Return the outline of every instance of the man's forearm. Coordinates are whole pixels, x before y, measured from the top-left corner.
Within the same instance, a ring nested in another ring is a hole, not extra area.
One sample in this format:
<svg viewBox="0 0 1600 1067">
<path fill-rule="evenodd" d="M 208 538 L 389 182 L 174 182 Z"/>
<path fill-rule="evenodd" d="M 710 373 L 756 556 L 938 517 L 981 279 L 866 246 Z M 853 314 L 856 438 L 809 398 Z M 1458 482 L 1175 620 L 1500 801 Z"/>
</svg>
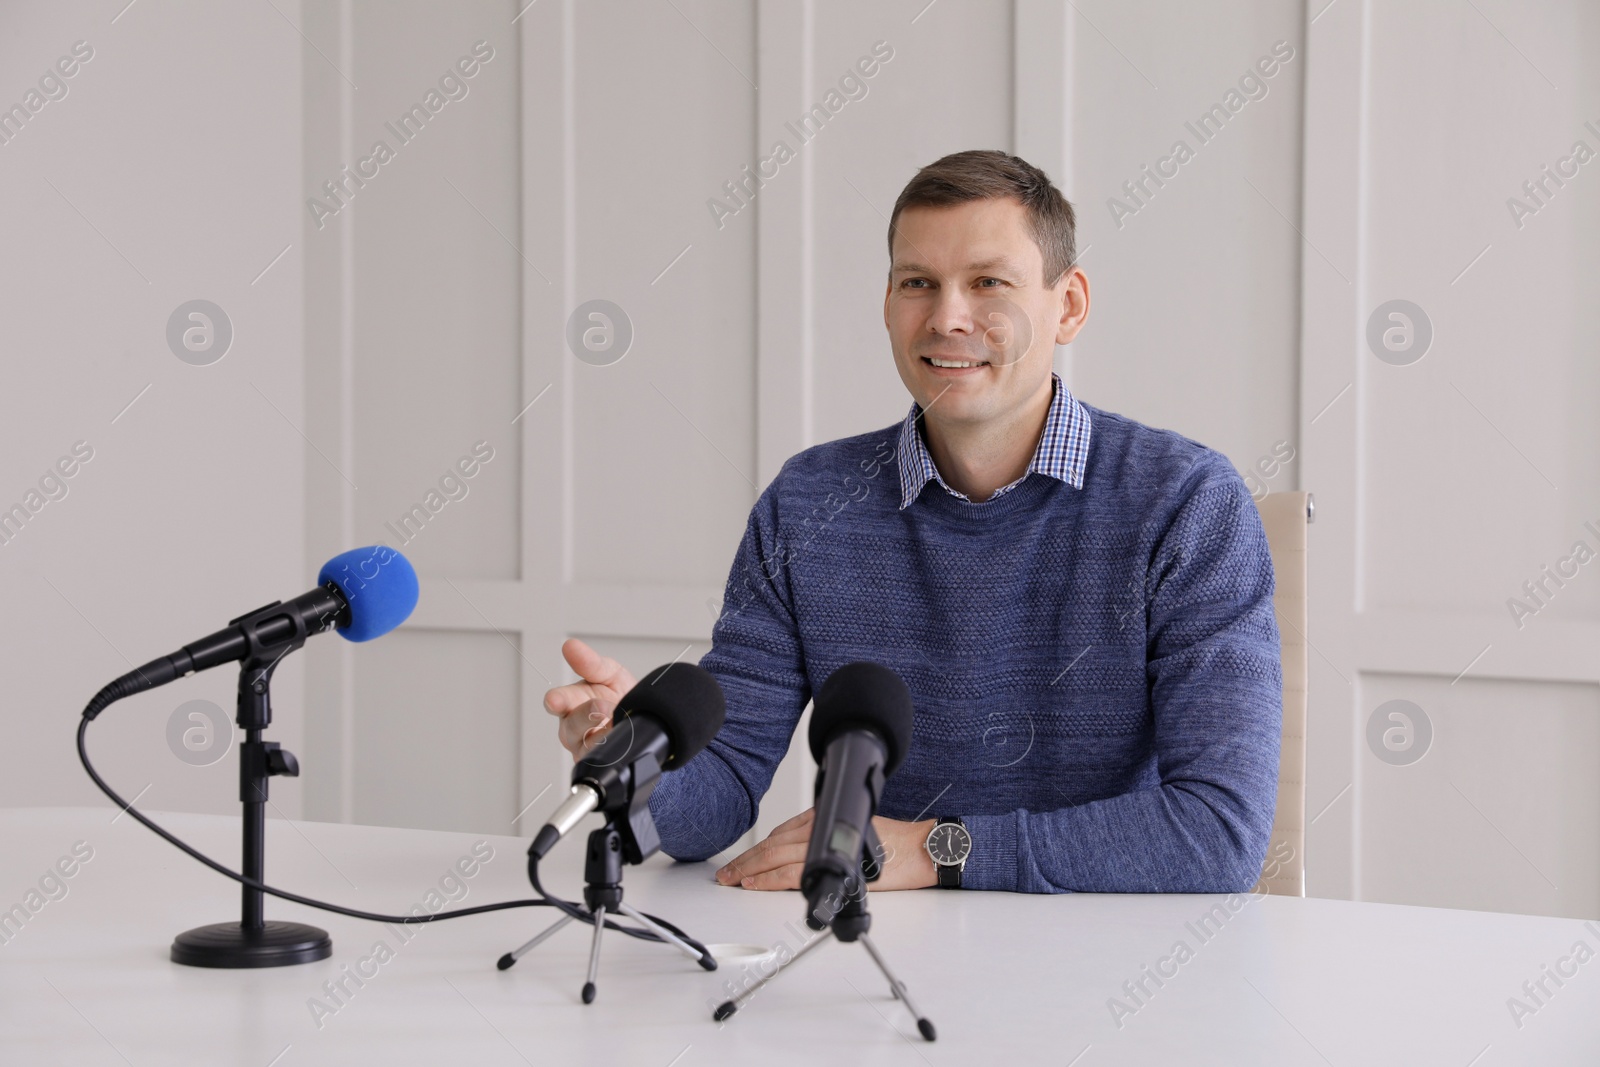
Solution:
<svg viewBox="0 0 1600 1067">
<path fill-rule="evenodd" d="M 1257 881 L 1271 831 L 1276 785 L 1276 746 L 1261 746 L 1261 764 L 1250 770 L 1256 796 L 1249 800 L 1208 782 L 1176 782 L 1053 811 L 964 816 L 975 843 L 962 880 L 965 887 L 1040 893 L 1076 892 L 1154 892 L 1203 893 L 1244 891 Z"/>
<path fill-rule="evenodd" d="M 680 769 L 663 774 L 650 798 L 649 807 L 662 842 L 663 851 L 674 859 L 692 861 L 704 860 L 730 847 L 754 824 L 755 806 L 747 791 L 725 761 L 708 748 Z"/>
</svg>

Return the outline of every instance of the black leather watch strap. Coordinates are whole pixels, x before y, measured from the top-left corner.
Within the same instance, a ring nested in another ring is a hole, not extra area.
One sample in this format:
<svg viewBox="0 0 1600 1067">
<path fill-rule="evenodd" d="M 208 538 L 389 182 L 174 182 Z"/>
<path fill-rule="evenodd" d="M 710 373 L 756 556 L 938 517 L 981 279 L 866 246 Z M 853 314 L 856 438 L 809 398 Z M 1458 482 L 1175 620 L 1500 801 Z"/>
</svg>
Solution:
<svg viewBox="0 0 1600 1067">
<path fill-rule="evenodd" d="M 937 887 L 944 888 L 957 889 L 962 887 L 962 877 L 965 860 L 960 864 L 952 865 L 936 864 Z M 964 821 L 954 816 L 938 816 L 936 820 L 936 826 L 947 823 L 951 823 L 964 826 Z"/>
</svg>

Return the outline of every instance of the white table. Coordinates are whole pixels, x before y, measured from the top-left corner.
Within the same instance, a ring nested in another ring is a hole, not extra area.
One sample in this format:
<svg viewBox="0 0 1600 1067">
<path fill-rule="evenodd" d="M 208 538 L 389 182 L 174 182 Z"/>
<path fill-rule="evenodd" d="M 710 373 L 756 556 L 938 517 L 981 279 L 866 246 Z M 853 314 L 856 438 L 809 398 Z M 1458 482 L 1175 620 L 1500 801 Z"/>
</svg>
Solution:
<svg viewBox="0 0 1600 1067">
<path fill-rule="evenodd" d="M 308 1003 L 376 946 L 400 944 L 392 929 L 268 899 L 267 917 L 312 922 L 333 934 L 334 957 L 314 964 L 249 971 L 200 970 L 168 962 L 172 935 L 195 925 L 238 918 L 238 889 L 110 808 L 0 810 L 0 908 L 10 908 L 79 840 L 94 854 L 0 950 L 0 1064 L 192 1064 L 297 1067 L 309 1064 L 588 1064 L 690 1067 L 702 1064 L 1034 1064 L 1405 1065 L 1600 1064 L 1600 958 L 1589 960 L 1518 1027 L 1506 1003 L 1581 940 L 1600 951 L 1600 922 L 1305 899 L 1249 898 L 1204 942 L 1191 928 L 1222 897 L 1081 895 L 1041 896 L 934 891 L 870 894 L 874 940 L 939 1030 L 937 1043 L 924 1043 L 860 945 L 823 944 L 722 1025 L 710 1017 L 736 967 L 707 974 L 670 948 L 606 933 L 597 1002 L 580 1003 L 590 929 L 573 923 L 505 973 L 494 962 L 554 919 L 553 909 L 520 909 L 422 927 L 360 986 L 318 1024 Z M 468 905 L 527 896 L 524 839 L 327 824 L 268 822 L 269 883 L 355 907 L 405 911 L 481 839 L 495 855 L 466 884 Z M 659 857 L 625 875 L 628 903 L 677 923 L 702 941 L 800 945 L 802 898 L 714 886 L 709 865 L 676 865 Z M 151 813 L 162 824 L 218 858 L 237 858 L 237 818 Z M 1154 967 L 1180 939 L 1193 951 L 1119 1026 L 1107 1002 Z M 591 818 L 546 860 L 548 889 L 580 896 L 582 846 Z"/>
</svg>

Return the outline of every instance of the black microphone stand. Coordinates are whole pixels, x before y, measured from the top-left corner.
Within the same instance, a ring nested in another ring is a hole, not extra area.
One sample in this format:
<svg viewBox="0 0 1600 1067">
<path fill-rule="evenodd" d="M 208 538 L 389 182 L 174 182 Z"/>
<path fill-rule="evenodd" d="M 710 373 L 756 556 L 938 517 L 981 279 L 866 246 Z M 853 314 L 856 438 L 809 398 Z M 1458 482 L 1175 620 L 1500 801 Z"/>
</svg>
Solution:
<svg viewBox="0 0 1600 1067">
<path fill-rule="evenodd" d="M 869 821 L 863 839 L 860 869 L 852 873 L 843 886 L 843 901 L 832 919 L 824 919 L 825 907 L 819 906 L 807 915 L 806 922 L 811 929 L 824 931 L 801 947 L 795 954 L 751 985 L 717 1007 L 712 1018 L 719 1023 L 732 1016 L 750 1000 L 761 988 L 826 940 L 828 933 L 841 943 L 859 941 L 888 982 L 892 995 L 904 1004 L 916 1020 L 919 1032 L 929 1043 L 936 1040 L 935 1026 L 915 1006 L 904 983 L 895 976 L 869 936 L 871 917 L 866 908 L 867 884 L 880 876 L 883 850 L 875 831 Z"/>
<path fill-rule="evenodd" d="M 581 995 L 585 1005 L 595 1000 L 601 940 L 608 914 L 626 915 L 709 971 L 717 969 L 716 960 L 707 952 L 702 952 L 623 900 L 622 871 L 624 863 L 637 865 L 660 848 L 659 838 L 647 805 L 650 789 L 636 794 L 629 810 L 606 812 L 606 825 L 591 832 L 587 840 L 584 899 L 590 915 L 563 908 L 564 914 L 546 929 L 516 949 L 503 955 L 497 962 L 498 969 L 507 970 L 523 956 L 570 923 L 580 918 L 593 922 L 593 931 L 586 979 Z M 536 877 L 537 858 L 530 853 L 530 879 L 543 895 Z"/>
<path fill-rule="evenodd" d="M 295 757 L 276 743 L 262 741 L 262 731 L 271 723 L 270 684 L 272 672 L 285 655 L 299 648 L 311 631 L 295 614 L 296 633 L 284 641 L 262 642 L 255 622 L 284 619 L 275 602 L 228 623 L 242 623 L 250 649 L 242 661 L 239 679 L 236 723 L 246 734 L 240 746 L 240 798 L 242 803 L 243 843 L 242 874 L 258 883 L 264 882 L 265 820 L 269 778 L 276 775 L 297 777 L 300 771 Z M 242 888 L 242 913 L 239 923 L 216 923 L 179 933 L 171 946 L 171 961 L 192 966 L 224 968 L 248 968 L 287 965 L 323 960 L 332 954 L 331 939 L 325 930 L 307 924 L 263 919 L 263 891 L 245 884 Z"/>
</svg>

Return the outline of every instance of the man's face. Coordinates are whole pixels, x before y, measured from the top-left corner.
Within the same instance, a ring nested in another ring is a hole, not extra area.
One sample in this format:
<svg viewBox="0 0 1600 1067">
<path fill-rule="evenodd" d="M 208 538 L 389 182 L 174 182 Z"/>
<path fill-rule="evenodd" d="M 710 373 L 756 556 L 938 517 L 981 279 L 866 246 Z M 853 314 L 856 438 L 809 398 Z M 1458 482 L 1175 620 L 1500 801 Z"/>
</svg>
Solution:
<svg viewBox="0 0 1600 1067">
<path fill-rule="evenodd" d="M 946 207 L 912 207 L 898 217 L 884 316 L 898 371 L 906 387 L 934 424 L 1003 423 L 1018 416 L 1040 392 L 1049 393 L 1054 346 L 1072 341 L 1087 314 L 1087 284 L 1081 270 L 1069 269 L 1050 289 L 1044 286 L 1042 252 L 1027 230 L 1025 210 L 1017 200 L 1006 198 L 973 201 Z"/>
</svg>

